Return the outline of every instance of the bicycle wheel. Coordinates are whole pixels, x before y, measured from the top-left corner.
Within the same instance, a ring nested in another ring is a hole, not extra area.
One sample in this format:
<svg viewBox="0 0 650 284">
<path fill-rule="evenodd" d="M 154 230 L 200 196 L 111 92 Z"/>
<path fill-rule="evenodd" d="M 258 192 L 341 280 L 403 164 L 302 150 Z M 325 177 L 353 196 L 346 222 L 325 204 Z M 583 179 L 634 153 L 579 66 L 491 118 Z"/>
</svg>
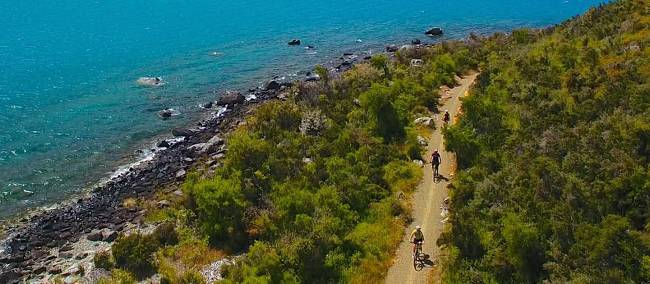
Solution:
<svg viewBox="0 0 650 284">
<path fill-rule="evenodd" d="M 422 250 L 421 245 L 418 245 L 416 249 L 415 256 L 414 254 L 413 261 L 414 269 L 417 271 L 421 270 L 422 266 L 421 264 Z"/>
</svg>

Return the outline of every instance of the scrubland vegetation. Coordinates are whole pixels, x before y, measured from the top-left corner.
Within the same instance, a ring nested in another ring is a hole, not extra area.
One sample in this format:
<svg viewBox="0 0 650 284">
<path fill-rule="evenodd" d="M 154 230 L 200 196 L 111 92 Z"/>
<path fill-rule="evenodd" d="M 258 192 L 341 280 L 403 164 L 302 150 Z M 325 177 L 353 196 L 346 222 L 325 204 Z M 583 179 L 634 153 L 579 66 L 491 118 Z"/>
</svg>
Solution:
<svg viewBox="0 0 650 284">
<path fill-rule="evenodd" d="M 444 247 L 443 280 L 449 283 L 538 283 L 543 281 L 585 283 L 641 283 L 650 281 L 650 52 L 650 3 L 646 0 L 629 0 L 601 6 L 555 27 L 542 30 L 515 30 L 512 35 L 472 36 L 461 42 L 447 42 L 428 47 L 401 49 L 392 60 L 381 54 L 343 74 L 334 74 L 322 67 L 315 68 L 321 81 L 297 83 L 283 100 L 264 103 L 227 139 L 228 151 L 222 166 L 213 171 L 200 169 L 189 175 L 183 187 L 184 197 L 169 208 L 152 213 L 152 220 L 168 222 L 165 234 L 122 236 L 109 254 L 98 255 L 95 261 L 115 271 L 113 278 L 126 283 L 158 272 L 166 283 L 203 283 L 199 270 L 224 255 L 242 255 L 224 269 L 225 283 L 372 283 L 382 281 L 409 217 L 407 198 L 422 178 L 420 167 L 411 161 L 422 157 L 417 135 L 421 132 L 412 120 L 437 112 L 439 86 L 455 84 L 454 77 L 472 69 L 482 72 L 470 96 L 463 100 L 463 114 L 457 124 L 445 130 L 447 148 L 458 155 L 459 172 L 451 185 L 450 224 L 437 243 Z M 409 67 L 412 58 L 423 59 L 423 67 Z"/>
<path fill-rule="evenodd" d="M 418 133 L 425 131 L 412 124 L 415 118 L 437 112 L 438 90 L 443 84 L 452 85 L 456 76 L 476 67 L 477 61 L 469 58 L 475 50 L 461 42 L 442 46 L 402 49 L 394 61 L 384 55 L 378 55 L 342 74 L 335 74 L 320 66 L 315 69 L 322 79 L 317 82 L 302 82 L 290 89 L 286 100 L 272 101 L 260 105 L 241 127 L 229 135 L 227 143 L 228 150 L 222 166 L 213 172 L 199 169 L 188 176 L 183 187 L 184 199 L 171 208 L 152 213 L 152 220 L 173 222 L 179 228 L 178 243 L 163 243 L 148 235 L 135 235 L 118 239 L 112 252 L 115 268 L 141 278 L 157 272 L 172 283 L 196 283 L 182 280 L 224 254 L 244 254 L 224 270 L 225 283 L 316 283 L 349 282 L 364 283 L 380 281 L 386 273 L 393 252 L 400 240 L 405 226 L 409 221 L 409 205 L 406 198 L 417 186 L 423 176 L 420 167 L 412 160 L 421 158 L 422 149 L 417 140 Z M 182 261 L 180 255 L 197 246 L 206 251 L 220 251 L 211 259 L 199 258 Z M 410 58 L 422 58 L 426 63 L 420 67 L 410 67 Z"/>
<path fill-rule="evenodd" d="M 537 283 L 547 280 L 556 283 L 645 283 L 650 281 L 650 100 L 650 1 L 631 0 L 618 2 L 593 9 L 584 15 L 543 31 L 516 30 L 511 37 L 495 35 L 481 41 L 482 49 L 481 74 L 471 96 L 463 101 L 464 114 L 457 125 L 446 131 L 447 147 L 457 153 L 461 170 L 452 189 L 451 226 L 438 243 L 448 245 L 445 280 L 450 283 Z"/>
</svg>

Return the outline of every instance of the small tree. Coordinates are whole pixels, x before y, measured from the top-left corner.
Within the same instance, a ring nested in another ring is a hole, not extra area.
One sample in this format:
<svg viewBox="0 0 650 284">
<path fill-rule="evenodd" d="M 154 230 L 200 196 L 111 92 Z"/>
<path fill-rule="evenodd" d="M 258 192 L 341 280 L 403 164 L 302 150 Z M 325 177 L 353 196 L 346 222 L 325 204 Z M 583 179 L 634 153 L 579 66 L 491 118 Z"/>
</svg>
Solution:
<svg viewBox="0 0 650 284">
<path fill-rule="evenodd" d="M 389 61 L 388 57 L 384 54 L 379 54 L 381 55 L 376 55 L 374 56 L 370 59 L 371 65 L 375 68 L 384 72 L 384 76 L 389 80 L 393 79 L 388 66 Z"/>
<path fill-rule="evenodd" d="M 329 70 L 325 67 L 321 65 L 316 65 L 314 70 L 316 74 L 320 77 L 324 85 L 328 86 L 330 81 L 329 72 Z"/>
<path fill-rule="evenodd" d="M 226 179 L 217 177 L 212 180 L 206 180 L 195 184 L 191 190 L 195 200 L 197 216 L 199 216 L 201 230 L 209 237 L 212 243 L 224 242 L 228 245 L 232 245 L 237 246 L 246 240 L 244 233 L 244 211 L 248 204 L 243 193 L 239 181 L 231 179 Z"/>
</svg>

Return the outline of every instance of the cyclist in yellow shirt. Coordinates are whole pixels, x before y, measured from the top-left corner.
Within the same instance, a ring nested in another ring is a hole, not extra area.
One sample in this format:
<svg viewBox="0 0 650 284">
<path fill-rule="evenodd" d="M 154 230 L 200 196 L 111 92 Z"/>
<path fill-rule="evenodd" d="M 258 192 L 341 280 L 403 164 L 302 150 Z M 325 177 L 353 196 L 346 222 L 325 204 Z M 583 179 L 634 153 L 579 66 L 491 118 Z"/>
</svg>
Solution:
<svg viewBox="0 0 650 284">
<path fill-rule="evenodd" d="M 409 239 L 414 245 L 413 248 L 413 256 L 415 256 L 417 246 L 422 244 L 424 240 L 424 236 L 421 230 L 421 226 L 417 225 L 416 224 L 416 229 L 412 231 L 412 232 Z"/>
</svg>

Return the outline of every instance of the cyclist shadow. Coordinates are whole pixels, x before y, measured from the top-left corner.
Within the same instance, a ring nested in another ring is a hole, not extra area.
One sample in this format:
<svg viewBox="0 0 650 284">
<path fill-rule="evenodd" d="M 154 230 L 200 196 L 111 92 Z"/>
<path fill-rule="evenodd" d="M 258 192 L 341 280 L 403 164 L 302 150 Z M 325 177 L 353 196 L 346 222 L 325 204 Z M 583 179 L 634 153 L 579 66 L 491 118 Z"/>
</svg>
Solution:
<svg viewBox="0 0 650 284">
<path fill-rule="evenodd" d="M 434 183 L 438 183 L 443 181 L 447 182 L 450 179 L 442 175 L 438 175 L 438 176 L 433 178 Z"/>
<path fill-rule="evenodd" d="M 417 271 L 419 271 L 425 268 L 431 268 L 435 266 L 436 264 L 437 263 L 430 259 L 430 255 L 426 254 L 424 254 L 424 256 L 422 260 L 420 260 L 420 262 L 418 266 L 416 268 Z"/>
</svg>

